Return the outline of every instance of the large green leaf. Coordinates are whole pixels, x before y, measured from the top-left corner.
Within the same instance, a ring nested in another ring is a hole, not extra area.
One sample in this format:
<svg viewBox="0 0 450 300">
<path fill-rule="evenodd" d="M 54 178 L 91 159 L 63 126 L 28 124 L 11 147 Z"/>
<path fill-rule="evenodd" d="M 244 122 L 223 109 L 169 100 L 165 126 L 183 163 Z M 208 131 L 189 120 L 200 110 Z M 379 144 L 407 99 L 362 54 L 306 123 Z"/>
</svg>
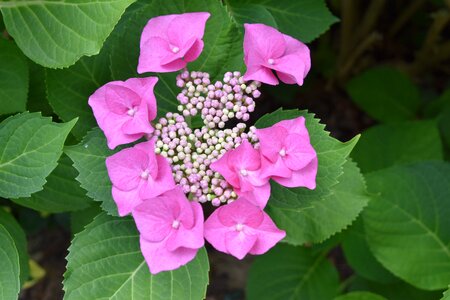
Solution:
<svg viewBox="0 0 450 300">
<path fill-rule="evenodd" d="M 71 159 L 74 163 L 74 166 L 80 174 L 75 178 L 81 183 L 81 187 L 87 191 L 87 195 L 96 201 L 101 202 L 101 207 L 111 215 L 118 216 L 117 208 L 111 193 L 112 185 L 109 179 L 105 163 L 106 157 L 112 155 L 114 152 L 109 149 L 106 144 L 106 140 L 101 130 L 97 128 L 88 133 L 81 143 L 75 146 L 66 147 L 65 152 Z"/>
<path fill-rule="evenodd" d="M 320 242 L 349 225 L 358 215 L 369 200 L 365 194 L 365 187 L 364 180 L 357 167 L 354 163 L 346 162 L 347 157 L 358 140 L 358 136 L 345 144 L 331 137 L 322 124 L 310 114 L 304 111 L 291 110 L 287 111 L 279 110 L 262 118 L 255 123 L 258 128 L 267 127 L 283 119 L 290 119 L 300 116 L 304 116 L 306 120 L 306 126 L 310 135 L 311 143 L 317 152 L 319 164 L 316 181 L 317 185 L 316 190 L 309 190 L 305 188 L 286 188 L 272 182 L 272 193 L 266 209 L 278 226 L 287 232 L 286 242 L 297 245 L 309 242 Z"/>
<path fill-rule="evenodd" d="M 358 275 L 370 280 L 382 283 L 389 283 L 399 281 L 399 279 L 395 277 L 380 264 L 375 258 L 371 252 L 366 240 L 366 234 L 365 234 L 363 221 L 360 216 L 345 233 L 342 243 L 342 247 L 347 262 Z"/>
<path fill-rule="evenodd" d="M 28 91 L 28 81 L 29 73 L 26 59 L 15 45 L 11 42 L 4 39 L 0 38 L 0 115 L 25 111 Z"/>
<path fill-rule="evenodd" d="M 373 68 L 366 71 L 350 80 L 347 86 L 347 91 L 356 104 L 373 118 L 381 122 L 390 123 L 414 118 L 420 106 L 421 102 L 419 92 L 417 88 L 406 75 L 399 71 L 390 67 L 383 66 Z"/>
<path fill-rule="evenodd" d="M 297 0 L 295 1 L 287 0 L 225 0 L 229 8 L 230 12 L 237 22 L 241 24 L 246 23 L 263 23 L 270 26 L 278 28 L 282 32 L 292 36 L 304 42 L 310 42 L 329 29 L 332 24 L 339 20 L 331 14 L 323 0 Z"/>
<path fill-rule="evenodd" d="M 247 299 L 252 300 L 283 300 L 287 299 L 298 300 L 332 299 L 338 294 L 339 284 L 338 274 L 334 267 L 326 258 L 324 254 L 316 255 L 310 249 L 279 244 L 267 253 L 256 258 L 250 269 L 247 287 Z"/>
<path fill-rule="evenodd" d="M 22 285 L 28 278 L 29 271 L 27 247 L 27 242 L 26 238 L 25 233 L 19 224 L 13 216 L 0 207 L 0 226 L 3 226 L 9 233 L 14 241 L 15 246 L 19 257 L 20 275 L 20 281 Z"/>
<path fill-rule="evenodd" d="M 389 124 L 375 126 L 370 128 L 363 133 L 360 140 L 351 154 L 352 158 L 357 162 L 363 173 L 365 173 L 389 167 L 395 164 L 403 164 L 423 160 L 442 160 L 443 156 L 442 146 L 437 125 L 435 121 L 409 121 L 393 125 Z"/>
<path fill-rule="evenodd" d="M 204 299 L 208 282 L 208 273 L 209 267 L 207 255 L 204 248 L 200 249 L 196 257 L 192 262 L 173 271 L 163 272 L 156 275 L 151 275 L 140 251 L 139 244 L 139 236 L 132 218 L 120 218 L 112 217 L 102 214 L 95 219 L 84 231 L 76 235 L 69 250 L 67 270 L 65 274 L 64 287 L 66 300 L 119 299 L 147 300 L 184 299 L 200 300 Z"/>
<path fill-rule="evenodd" d="M 79 183 L 75 178 L 77 175 L 77 171 L 73 168 L 71 160 L 64 154 L 60 159 L 57 166 L 47 178 L 47 183 L 44 185 L 43 190 L 33 194 L 28 198 L 20 198 L 11 200 L 21 205 L 40 211 L 55 213 L 80 210 L 89 207 L 92 202 L 86 195 L 85 190 L 81 188 Z"/>
<path fill-rule="evenodd" d="M 31 194 L 40 190 L 45 183 L 45 179 L 57 165 L 57 162 L 61 154 L 65 139 L 77 120 L 62 124 L 53 123 L 50 118 L 43 117 L 38 113 L 23 113 L 11 117 L 7 119 L 0 124 L 0 196 L 6 198 L 12 198 L 27 197 Z"/>
<path fill-rule="evenodd" d="M 379 295 L 371 293 L 372 292 L 353 292 L 343 295 L 340 296 L 334 299 L 335 300 L 385 300 L 387 299 Z"/>
<path fill-rule="evenodd" d="M 438 291 L 431 292 L 418 289 L 400 280 L 396 282 L 388 284 L 384 284 L 367 280 L 361 277 L 356 276 L 351 279 L 349 287 L 350 291 L 369 291 L 380 295 L 390 300 L 437 300 L 442 293 Z"/>
<path fill-rule="evenodd" d="M 367 177 L 369 191 L 373 193 L 373 198 L 364 212 L 364 220 L 368 243 L 375 257 L 390 271 L 407 282 L 417 287 L 428 290 L 444 289 L 450 281 L 450 217 L 450 164 L 442 162 L 428 162 L 405 166 L 399 166 L 371 173 Z"/>
<path fill-rule="evenodd" d="M 28 59 L 30 74 L 29 89 L 27 105 L 27 110 L 31 112 L 39 112 L 45 116 L 51 116 L 54 114 L 53 110 L 49 104 L 47 100 L 46 86 L 45 81 L 45 68 L 35 63 Z"/>
<path fill-rule="evenodd" d="M 48 69 L 46 73 L 47 93 L 49 102 L 55 112 L 62 120 L 67 121 L 72 119 L 78 117 L 79 121 L 74 128 L 73 133 L 76 137 L 81 139 L 92 127 L 97 126 L 91 109 L 88 104 L 88 99 L 90 95 L 102 85 L 111 80 L 110 70 L 108 69 L 109 56 L 102 51 L 102 53 L 93 57 L 86 57 L 81 59 L 73 66 L 67 69 L 57 70 L 52 70 Z"/>
<path fill-rule="evenodd" d="M 0 224 L 0 299 L 10 300 L 17 299 L 20 288 L 20 274 L 19 257 L 14 240 L 4 226 Z"/>
<path fill-rule="evenodd" d="M 46 67 L 57 68 L 66 67 L 72 65 L 83 55 L 93 55 L 99 53 L 104 41 L 111 32 L 125 10 L 135 0 L 102 0 L 96 1 L 80 0 L 70 0 L 64 1 L 49 0 L 45 1 L 7 1 L 0 2 L 0 7 L 8 33 L 12 35 L 20 48 L 29 58 Z"/>
</svg>

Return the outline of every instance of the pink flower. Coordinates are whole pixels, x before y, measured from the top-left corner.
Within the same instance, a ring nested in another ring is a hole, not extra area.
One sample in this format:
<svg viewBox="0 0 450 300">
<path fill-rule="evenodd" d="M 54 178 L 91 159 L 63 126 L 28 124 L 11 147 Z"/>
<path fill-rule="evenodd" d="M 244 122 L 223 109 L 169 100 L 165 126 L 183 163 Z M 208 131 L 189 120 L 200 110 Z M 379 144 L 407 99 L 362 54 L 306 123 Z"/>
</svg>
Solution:
<svg viewBox="0 0 450 300">
<path fill-rule="evenodd" d="M 142 33 L 140 45 L 140 54 L 138 68 L 138 73 L 153 72 L 171 72 L 180 70 L 186 67 L 187 63 L 196 60 L 202 51 L 204 44 L 202 40 L 204 33 L 206 21 L 211 14 L 204 12 L 198 12 L 194 13 L 176 14 L 156 17 L 149 20 Z"/>
<path fill-rule="evenodd" d="M 289 120 L 284 120 L 275 124 L 271 127 L 262 129 L 257 129 L 256 134 L 260 143 L 260 152 L 264 158 L 263 161 L 264 176 L 271 176 L 271 178 L 280 184 L 287 187 L 306 187 L 313 190 L 316 186 L 316 178 L 318 166 L 318 161 L 316 152 L 310 143 L 309 135 L 305 125 L 305 119 L 301 117 Z"/>
<path fill-rule="evenodd" d="M 92 109 L 95 117 L 99 126 L 103 131 L 107 139 L 108 147 L 113 150 L 117 145 L 125 144 L 136 141 L 146 134 L 152 133 L 154 129 L 149 122 L 156 117 L 156 100 L 153 91 L 154 87 L 158 80 L 155 76 L 146 78 L 132 78 L 125 81 L 115 81 L 107 83 L 98 89 L 90 97 L 88 102 Z"/>
<path fill-rule="evenodd" d="M 140 143 L 131 148 L 124 149 L 106 159 L 106 165 L 110 179 L 113 185 L 112 190 L 112 195 L 118 207 L 119 216 L 124 216 L 130 213 L 132 209 L 147 199 L 157 196 L 173 188 L 175 184 L 170 166 L 167 160 L 163 156 L 154 154 L 155 144 L 154 140 Z"/>
<path fill-rule="evenodd" d="M 209 218 L 205 221 L 205 239 L 218 250 L 232 255 L 239 259 L 243 259 L 248 253 L 255 255 L 262 254 L 266 252 L 282 239 L 286 236 L 285 232 L 277 228 L 269 216 L 258 207 L 252 204 L 244 198 L 240 197 L 235 201 L 229 204 L 217 208 Z"/>
<path fill-rule="evenodd" d="M 211 169 L 220 173 L 225 179 L 234 189 L 239 196 L 246 196 L 248 200 L 262 208 L 264 208 L 270 196 L 270 189 L 269 178 L 261 176 L 261 156 L 258 150 L 254 149 L 250 143 L 246 140 L 244 140 L 241 145 L 235 149 L 227 151 L 222 157 L 214 162 L 210 165 Z"/>
<path fill-rule="evenodd" d="M 261 24 L 245 24 L 244 49 L 244 60 L 247 67 L 247 71 L 244 76 L 245 81 L 255 80 L 272 85 L 277 85 L 278 81 L 277 77 L 273 74 L 272 70 L 276 71 L 278 77 L 283 83 L 302 85 L 304 79 L 309 71 L 311 63 L 309 50 L 307 46 L 301 42 L 287 35 L 282 34 L 277 30 L 269 26 Z"/>
<path fill-rule="evenodd" d="M 204 219 L 202 209 L 200 204 L 196 202 L 190 202 L 186 197 L 179 186 L 159 196 L 149 199 L 136 207 L 133 211 L 133 216 L 140 234 L 140 240 L 141 250 L 152 274 L 158 273 L 162 271 L 172 270 L 186 264 L 194 258 L 199 248 L 203 247 L 204 243 L 203 232 Z"/>
</svg>

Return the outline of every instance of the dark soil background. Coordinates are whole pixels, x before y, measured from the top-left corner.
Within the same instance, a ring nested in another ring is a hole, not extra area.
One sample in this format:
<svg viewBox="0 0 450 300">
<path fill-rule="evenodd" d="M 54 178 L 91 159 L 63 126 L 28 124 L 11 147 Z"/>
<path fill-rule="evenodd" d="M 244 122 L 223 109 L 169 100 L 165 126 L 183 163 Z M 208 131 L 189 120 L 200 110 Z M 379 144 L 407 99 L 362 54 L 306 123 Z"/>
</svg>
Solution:
<svg viewBox="0 0 450 300">
<path fill-rule="evenodd" d="M 351 101 L 345 90 L 346 81 L 369 67 L 385 64 L 394 66 L 410 74 L 415 83 L 421 87 L 425 99 L 438 95 L 449 82 L 450 66 L 450 38 L 449 19 L 450 1 L 400 0 L 391 1 L 383 0 L 361 1 L 353 0 L 329 1 L 330 10 L 342 21 L 333 25 L 329 31 L 311 44 L 312 69 L 305 82 L 303 87 L 293 86 L 263 87 L 263 96 L 259 101 L 251 121 L 280 107 L 307 109 L 321 119 L 333 136 L 343 141 L 348 140 L 375 123 Z M 69 215 L 41 216 L 35 212 L 24 210 L 19 217 L 27 226 L 30 256 L 47 272 L 45 276 L 37 283 L 22 292 L 20 300 L 52 300 L 62 299 L 62 275 L 65 269 L 65 258 L 71 237 Z M 248 269 L 252 261 L 251 257 L 241 261 L 208 248 L 211 267 L 211 278 L 206 299 L 213 300 L 225 299 L 230 300 L 245 299 L 245 287 Z M 334 249 L 330 258 L 337 266 L 343 279 L 350 275 L 351 271 L 345 262 L 339 249 Z M 38 216 L 38 221 L 27 224 Z"/>
</svg>

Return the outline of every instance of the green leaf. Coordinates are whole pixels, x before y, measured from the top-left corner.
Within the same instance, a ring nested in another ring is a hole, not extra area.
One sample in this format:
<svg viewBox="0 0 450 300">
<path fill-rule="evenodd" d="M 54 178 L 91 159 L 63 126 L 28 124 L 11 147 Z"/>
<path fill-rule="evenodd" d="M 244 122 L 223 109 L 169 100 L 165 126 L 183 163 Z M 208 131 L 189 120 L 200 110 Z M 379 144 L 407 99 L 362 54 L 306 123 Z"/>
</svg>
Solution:
<svg viewBox="0 0 450 300">
<path fill-rule="evenodd" d="M 45 1 L 14 1 L 0 2 L 0 8 L 4 17 L 4 21 L 9 34 L 13 36 L 18 45 L 25 54 L 34 61 L 46 67 L 57 68 L 66 67 L 72 65 L 83 55 L 91 56 L 99 53 L 104 41 L 111 32 L 125 10 L 135 0 L 116 0 L 86 1 L 70 0 L 64 1 L 49 0 Z"/>
<path fill-rule="evenodd" d="M 90 95 L 102 85 L 111 80 L 110 71 L 108 67 L 109 60 L 109 56 L 103 53 L 93 57 L 86 57 L 81 59 L 73 66 L 67 69 L 57 70 L 52 70 L 48 69 L 46 73 L 47 93 L 49 102 L 55 112 L 62 120 L 67 121 L 79 116 L 79 121 L 74 128 L 73 133 L 76 137 L 80 139 L 92 128 L 97 124 L 94 118 L 93 113 L 88 104 L 88 99 Z"/>
<path fill-rule="evenodd" d="M 0 124 L 0 196 L 6 198 L 11 198 L 28 197 L 33 193 L 41 190 L 46 178 L 57 165 L 57 162 L 61 154 L 65 139 L 77 120 L 62 124 L 53 123 L 50 118 L 43 117 L 38 113 L 23 113 L 11 117 L 7 119 Z"/>
<path fill-rule="evenodd" d="M 432 118 L 438 116 L 445 108 L 450 106 L 450 88 L 446 90 L 439 97 L 428 103 L 424 110 L 424 116 Z"/>
<path fill-rule="evenodd" d="M 66 300 L 117 299 L 188 299 L 199 300 L 205 298 L 209 267 L 207 255 L 204 248 L 200 249 L 195 259 L 186 265 L 174 271 L 163 272 L 156 275 L 151 275 L 140 251 L 139 244 L 139 236 L 132 218 L 116 218 L 102 214 L 95 219 L 84 231 L 76 235 L 69 250 L 67 270 L 65 274 L 64 287 Z"/>
<path fill-rule="evenodd" d="M 30 198 L 21 198 L 11 200 L 16 203 L 29 208 L 45 212 L 56 213 L 80 210 L 89 207 L 92 202 L 86 195 L 85 190 L 81 188 L 79 183 L 74 179 L 77 175 L 77 171 L 73 168 L 71 160 L 64 154 L 60 159 L 57 166 L 47 178 L 47 182 L 44 186 L 42 191 L 32 194 Z"/>
<path fill-rule="evenodd" d="M 311 143 L 317 152 L 319 164 L 316 181 L 317 185 L 316 190 L 309 190 L 305 188 L 286 188 L 272 182 L 272 193 L 266 209 L 278 226 L 287 232 L 286 242 L 297 245 L 309 242 L 320 242 L 349 225 L 358 215 L 369 200 L 365 194 L 365 187 L 364 180 L 356 165 L 350 161 L 346 163 L 346 159 L 357 141 L 357 137 L 346 143 L 342 143 L 331 137 L 322 124 L 310 114 L 304 111 L 291 110 L 287 111 L 280 110 L 265 116 L 255 123 L 258 128 L 267 127 L 283 119 L 290 119 L 300 116 L 304 116 L 306 120 L 306 126 L 310 135 Z"/>
<path fill-rule="evenodd" d="M 360 216 L 345 233 L 342 243 L 342 248 L 347 262 L 357 274 L 369 280 L 384 283 L 389 283 L 399 281 L 399 279 L 395 277 L 380 264 L 375 258 L 371 252 L 366 239 L 366 235 L 362 218 Z"/>
<path fill-rule="evenodd" d="M 421 102 L 418 89 L 404 73 L 390 67 L 383 66 L 373 68 L 366 71 L 350 80 L 347 86 L 347 91 L 350 95 L 353 101 L 363 110 L 376 120 L 386 123 L 391 123 L 414 118 L 420 106 Z"/>
<path fill-rule="evenodd" d="M 0 207 L 0 226 L 3 226 L 6 231 L 8 231 L 14 241 L 15 246 L 19 257 L 20 275 L 20 281 L 23 285 L 28 278 L 29 270 L 29 259 L 27 251 L 27 242 L 25 233 L 22 228 L 13 216 Z"/>
<path fill-rule="evenodd" d="M 135 11 L 135 14 L 129 16 L 130 19 L 121 37 L 113 46 L 113 51 L 111 58 L 113 74 L 116 78 L 123 79 L 128 77 L 137 76 L 136 70 L 138 64 L 140 36 L 145 25 L 150 18 L 161 15 L 201 11 L 210 12 L 211 16 L 206 24 L 205 33 L 203 38 L 205 45 L 201 55 L 196 61 L 189 63 L 188 68 L 191 70 L 196 70 L 210 73 L 212 79 L 222 75 L 226 71 L 243 70 L 243 52 L 242 48 L 243 38 L 242 32 L 239 31 L 235 23 L 231 19 L 221 1 L 215 0 L 184 0 L 180 1 L 172 0 L 156 0 Z M 171 83 L 175 88 L 175 82 L 173 78 Z M 176 102 L 176 98 L 170 100 Z M 123 47 L 123 45 L 128 45 L 128 47 Z M 171 77 L 175 78 L 175 74 Z"/>
<path fill-rule="evenodd" d="M 445 289 L 450 281 L 450 217 L 450 164 L 442 162 L 427 162 L 406 166 L 399 166 L 371 173 L 366 177 L 369 190 L 373 195 L 368 207 L 364 211 L 364 221 L 368 244 L 376 258 L 391 272 L 414 286 L 427 290 Z"/>
<path fill-rule="evenodd" d="M 27 110 L 31 112 L 41 112 L 42 115 L 47 116 L 52 116 L 54 113 L 47 100 L 46 86 L 45 81 L 45 68 L 35 63 L 28 59 L 28 62 L 30 73 L 29 91 L 28 96 L 27 106 Z"/>
<path fill-rule="evenodd" d="M 363 173 L 371 172 L 398 164 L 402 164 L 425 160 L 443 160 L 443 155 L 442 146 L 437 125 L 435 121 L 409 121 L 393 125 L 389 124 L 375 126 L 370 128 L 363 133 L 360 140 L 351 154 L 352 158 L 357 162 Z"/>
<path fill-rule="evenodd" d="M 118 215 L 117 208 L 111 193 L 112 185 L 109 178 L 106 167 L 105 162 L 106 157 L 110 156 L 116 151 L 111 151 L 106 144 L 106 140 L 102 132 L 97 128 L 89 132 L 79 145 L 67 147 L 64 152 L 69 156 L 74 163 L 74 166 L 80 174 L 75 178 L 81 183 L 81 187 L 87 191 L 87 195 L 96 201 L 100 202 L 103 209 L 111 215 L 116 216 Z"/>
<path fill-rule="evenodd" d="M 83 210 L 71 212 L 70 217 L 70 223 L 72 235 L 74 235 L 84 230 L 86 226 L 92 222 L 96 216 L 103 212 L 99 204 L 94 203 L 94 204 L 87 208 Z"/>
<path fill-rule="evenodd" d="M 339 284 L 338 274 L 335 268 L 326 258 L 324 253 L 321 255 L 314 255 L 310 249 L 279 244 L 264 255 L 256 257 L 254 262 L 250 269 L 247 287 L 247 299 L 251 300 L 255 299 L 259 300 L 312 299 L 332 299 L 338 294 Z"/>
<path fill-rule="evenodd" d="M 263 23 L 270 26 L 278 28 L 282 32 L 300 40 L 304 42 L 310 42 L 329 29 L 331 25 L 339 20 L 331 14 L 323 0 L 298 0 L 294 1 L 286 0 L 228 0 L 225 2 L 229 5 L 231 13 L 237 22 L 241 24 L 246 23 Z"/>
<path fill-rule="evenodd" d="M 450 286 L 449 289 L 447 289 L 443 294 L 443 298 L 442 296 L 441 300 L 450 300 Z"/>
<path fill-rule="evenodd" d="M 0 115 L 25 111 L 28 91 L 28 80 L 29 74 L 27 62 L 25 58 L 17 47 L 11 42 L 4 39 L 0 38 Z"/>
<path fill-rule="evenodd" d="M 339 296 L 340 297 L 335 298 L 335 300 L 385 300 L 387 299 L 379 295 L 371 293 L 372 292 L 351 292 L 351 293 Z"/>
<path fill-rule="evenodd" d="M 19 255 L 16 248 L 15 243 L 9 232 L 0 223 L 0 299 L 10 300 L 18 298 L 18 294 L 20 290 L 20 278 Z"/>
<path fill-rule="evenodd" d="M 394 283 L 386 284 L 375 282 L 369 281 L 360 277 L 355 277 L 352 281 L 350 287 L 349 286 L 350 291 L 369 291 L 380 295 L 390 300 L 437 300 L 442 293 L 440 292 L 431 292 L 417 289 L 410 285 L 402 281 L 398 281 Z"/>
</svg>

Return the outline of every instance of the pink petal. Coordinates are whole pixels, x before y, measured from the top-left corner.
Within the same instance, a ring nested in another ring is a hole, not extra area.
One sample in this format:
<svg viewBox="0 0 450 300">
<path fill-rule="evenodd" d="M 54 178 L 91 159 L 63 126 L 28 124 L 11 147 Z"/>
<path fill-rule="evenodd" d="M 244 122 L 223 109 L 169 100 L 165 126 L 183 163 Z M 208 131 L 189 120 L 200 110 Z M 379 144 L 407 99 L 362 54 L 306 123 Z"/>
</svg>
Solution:
<svg viewBox="0 0 450 300">
<path fill-rule="evenodd" d="M 180 248 L 174 251 L 169 251 L 165 246 L 165 242 L 153 243 L 148 241 L 141 237 L 140 240 L 140 244 L 141 250 L 149 268 L 150 272 L 155 275 L 160 272 L 165 271 L 174 270 L 188 263 L 195 258 L 195 257 L 199 249 Z"/>
<path fill-rule="evenodd" d="M 296 118 L 287 120 L 283 120 L 275 124 L 275 126 L 281 126 L 287 130 L 289 135 L 290 134 L 294 133 L 296 134 L 305 135 L 309 135 L 308 131 L 305 125 L 305 118 L 301 116 Z"/>
<path fill-rule="evenodd" d="M 266 252 L 275 245 L 286 236 L 285 231 L 278 229 L 274 223 L 268 215 L 264 212 L 264 219 L 260 226 L 255 230 L 257 233 L 258 238 L 257 238 L 256 242 L 250 251 L 251 254 L 258 255 L 262 254 Z"/>
<path fill-rule="evenodd" d="M 242 231 L 238 231 L 234 230 L 226 233 L 225 238 L 225 245 L 228 253 L 234 256 L 240 260 L 244 258 L 254 246 L 257 240 L 257 236 L 255 235 L 247 234 Z"/>
<path fill-rule="evenodd" d="M 178 67 L 182 68 L 186 66 L 186 62 L 184 62 L 181 58 L 177 57 L 173 58 L 173 52 L 171 51 L 169 43 L 165 40 L 159 37 L 152 37 L 144 44 L 141 43 L 141 49 L 140 53 L 138 66 L 137 70 L 140 74 L 148 72 L 169 72 L 178 71 Z M 167 62 L 168 57 L 172 58 Z M 165 63 L 161 62 L 165 59 Z"/>
<path fill-rule="evenodd" d="M 225 152 L 220 158 L 212 163 L 211 162 L 210 168 L 214 171 L 218 172 L 219 173 L 223 176 L 225 180 L 233 186 L 238 187 L 239 185 L 239 178 L 235 171 L 230 168 L 228 162 L 229 157 L 232 150 Z"/>
<path fill-rule="evenodd" d="M 139 196 L 139 194 L 138 189 L 136 189 L 128 191 L 123 191 L 113 186 L 112 189 L 112 196 L 117 206 L 119 215 L 121 216 L 125 216 L 132 212 L 133 209 L 137 206 L 143 202 L 143 201 Z"/>
<path fill-rule="evenodd" d="M 147 107 L 148 113 L 148 120 L 151 121 L 156 118 L 157 112 L 156 99 L 154 93 L 154 87 L 158 81 L 158 77 L 147 77 L 143 78 L 130 78 L 124 82 L 132 89 L 137 92 L 142 99 L 146 100 Z"/>
<path fill-rule="evenodd" d="M 205 222 L 204 227 L 204 236 L 207 241 L 216 249 L 221 252 L 228 253 L 226 248 L 225 241 L 225 237 L 226 233 L 232 230 L 228 226 L 224 226 L 219 219 L 218 212 L 221 208 L 226 206 L 226 205 L 218 208 L 213 212 Z"/>
<path fill-rule="evenodd" d="M 311 145 L 309 140 L 309 136 L 305 135 L 294 134 L 290 134 L 286 139 L 285 143 L 286 145 L 286 154 L 284 158 L 284 161 L 287 167 L 292 170 L 299 170 L 303 168 L 311 162 L 312 160 L 317 158 L 317 155 L 314 149 Z"/>
<path fill-rule="evenodd" d="M 164 157 L 160 155 L 155 155 L 157 169 L 154 176 L 149 177 L 146 182 L 142 187 L 140 191 L 140 195 L 142 199 L 147 199 L 163 194 L 163 193 L 172 189 L 175 187 L 175 183 L 172 172 L 171 168 L 168 162 Z"/>
<path fill-rule="evenodd" d="M 275 163 L 273 163 L 267 159 L 263 157 L 262 159 L 261 176 L 267 178 L 269 178 L 273 176 L 281 177 L 285 177 L 286 178 L 291 176 L 292 175 L 292 171 L 286 165 L 282 157 L 280 156 L 279 155 Z"/>
<path fill-rule="evenodd" d="M 256 206 L 260 207 L 261 209 L 265 207 L 270 197 L 270 192 L 271 190 L 269 182 L 264 185 L 256 187 L 251 191 L 245 192 L 241 192 L 240 190 L 236 190 L 236 193 L 241 197 L 243 197 L 251 203 Z"/>
<path fill-rule="evenodd" d="M 286 43 L 286 49 L 284 55 L 288 56 L 289 55 L 296 55 L 302 62 L 304 66 L 303 71 L 303 78 L 305 78 L 311 67 L 311 61 L 309 48 L 303 43 L 287 35 L 283 35 L 285 39 Z"/>
<path fill-rule="evenodd" d="M 303 85 L 303 80 L 305 76 L 305 64 L 302 58 L 296 55 L 286 55 L 276 60 L 276 61 L 271 67 L 271 69 L 276 70 L 279 77 L 284 83 L 291 84 L 296 83 L 299 85 Z"/>
<path fill-rule="evenodd" d="M 305 168 L 292 172 L 292 176 L 288 178 L 276 177 L 272 177 L 273 180 L 282 185 L 288 187 L 305 187 L 309 189 L 315 189 L 316 185 L 316 178 L 318 166 L 318 161 L 316 157 Z"/>
<path fill-rule="evenodd" d="M 253 148 L 253 146 L 247 141 L 249 140 L 244 140 L 236 149 L 229 151 L 230 153 L 228 158 L 228 162 L 229 166 L 233 168 L 239 172 L 240 170 L 244 169 L 248 171 L 253 171 L 259 169 L 261 164 L 261 157 L 259 151 Z"/>
<path fill-rule="evenodd" d="M 252 204 L 243 197 L 241 197 L 236 200 L 226 205 L 220 207 L 216 209 L 215 214 L 217 211 L 217 216 L 221 224 L 225 225 L 223 226 L 233 227 L 237 224 L 243 224 L 247 225 L 251 227 L 258 227 L 263 220 L 263 215 L 262 210 L 258 207 Z"/>
<path fill-rule="evenodd" d="M 135 92 L 128 88 L 120 85 L 110 84 L 105 84 L 105 99 L 108 109 L 112 112 L 119 115 L 126 115 L 127 111 L 133 107 L 140 106 L 141 102 L 141 98 Z"/>
<path fill-rule="evenodd" d="M 256 52 L 262 57 L 267 60 L 271 58 L 274 59 L 279 57 L 283 55 L 285 51 L 286 47 L 286 42 L 282 34 L 277 30 L 269 26 L 262 24 L 244 24 L 245 31 L 244 40 L 244 51 L 249 58 L 253 53 L 251 52 Z"/>
<path fill-rule="evenodd" d="M 171 251 L 177 250 L 178 248 L 183 247 L 192 249 L 196 249 L 200 248 L 204 246 L 204 240 L 203 236 L 204 230 L 204 219 L 203 212 L 202 208 L 200 204 L 196 202 L 190 202 L 194 215 L 195 224 L 190 228 L 186 228 L 183 221 L 181 221 L 178 229 L 172 231 L 172 233 L 167 240 L 167 249 Z"/>
<path fill-rule="evenodd" d="M 204 42 L 201 40 L 196 40 L 196 41 L 189 49 L 184 56 L 184 61 L 189 62 L 196 60 L 200 55 L 204 47 Z"/>
<path fill-rule="evenodd" d="M 195 12 L 193 13 L 186 13 L 178 15 L 171 21 L 167 29 L 167 35 L 170 43 L 181 48 L 183 46 L 192 38 L 200 40 L 202 39 L 204 34 L 206 22 L 210 16 L 210 14 L 206 12 Z"/>
<path fill-rule="evenodd" d="M 245 74 L 244 75 L 244 80 L 247 81 L 255 80 L 264 83 L 271 85 L 278 85 L 279 83 L 278 79 L 277 78 L 270 69 L 267 68 L 263 66 L 247 66 L 247 70 Z"/>
<path fill-rule="evenodd" d="M 273 126 L 268 128 L 258 129 L 256 130 L 256 134 L 259 140 L 260 146 L 260 153 L 267 158 L 272 162 L 276 162 L 280 155 L 280 150 L 282 150 L 284 145 L 283 141 L 286 137 L 288 133 L 286 129 L 280 126 Z"/>
<path fill-rule="evenodd" d="M 168 204 L 164 201 L 165 199 L 156 197 L 143 202 L 134 208 L 132 212 L 137 227 L 142 237 L 151 242 L 158 242 L 166 239 L 173 230 L 172 226 L 173 218 L 169 210 Z"/>
<path fill-rule="evenodd" d="M 109 177 L 116 188 L 126 191 L 136 188 L 141 179 L 140 176 L 143 170 L 147 168 L 149 161 L 147 154 L 139 149 L 129 148 L 128 149 L 124 149 L 106 159 L 106 165 Z"/>
</svg>

